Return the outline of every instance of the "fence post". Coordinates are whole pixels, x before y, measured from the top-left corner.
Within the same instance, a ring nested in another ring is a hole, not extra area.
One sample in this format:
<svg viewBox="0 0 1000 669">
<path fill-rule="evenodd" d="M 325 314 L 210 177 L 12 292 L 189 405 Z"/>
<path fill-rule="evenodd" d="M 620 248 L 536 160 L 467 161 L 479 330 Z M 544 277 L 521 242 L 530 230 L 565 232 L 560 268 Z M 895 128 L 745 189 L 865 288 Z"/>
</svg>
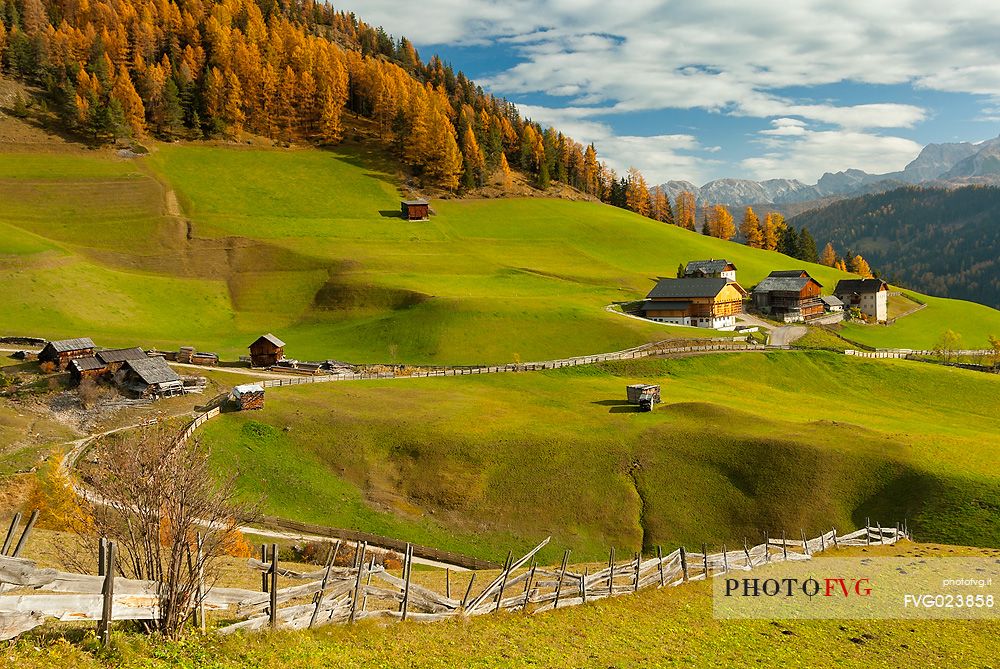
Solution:
<svg viewBox="0 0 1000 669">
<path fill-rule="evenodd" d="M 471 593 L 472 588 L 476 578 L 476 572 L 472 572 L 472 575 L 465 594 L 462 600 L 461 604 L 461 608 L 464 609 L 467 603 Z M 533 569 L 532 574 L 533 576 Z"/>
<path fill-rule="evenodd" d="M 662 588 L 665 584 L 663 565 L 663 561 L 661 547 L 657 544 L 657 553 L 659 574 L 660 586 Z"/>
<path fill-rule="evenodd" d="M 13 537 L 20 522 L 21 517 L 21 513 L 17 512 L 13 517 L 4 541 L 0 554 L 6 555 L 12 541 Z"/>
<path fill-rule="evenodd" d="M 884 545 L 884 536 L 882 530 L 882 529 L 879 523 L 876 523 L 877 528 L 879 533 L 879 543 L 880 545 Z"/>
<path fill-rule="evenodd" d="M 450 599 L 451 597 L 450 569 L 446 567 L 446 591 L 445 596 Z"/>
<path fill-rule="evenodd" d="M 729 570 L 727 549 L 725 544 L 722 545 L 723 561 L 723 571 L 727 574 Z"/>
<path fill-rule="evenodd" d="M 35 508 L 32 512 L 13 552 L 11 556 L 17 558 L 25 543 L 27 538 L 33 527 L 39 515 L 39 510 Z"/>
<path fill-rule="evenodd" d="M 708 580 L 709 576 L 708 556 L 707 551 L 707 546 L 704 542 L 702 545 L 703 562 L 704 574 L 705 580 Z"/>
<path fill-rule="evenodd" d="M 277 598 L 278 558 L 278 548 L 275 542 L 271 546 L 270 588 L 270 602 L 269 600 L 270 608 L 269 612 L 270 620 L 270 626 L 275 629 L 278 623 L 277 606 Z"/>
<path fill-rule="evenodd" d="M 113 604 L 115 569 L 115 542 L 107 541 L 106 573 L 104 579 L 102 590 L 102 598 L 103 598 L 101 619 L 99 623 L 98 636 L 102 645 L 107 646 L 110 640 L 110 626 L 113 615 Z"/>
<path fill-rule="evenodd" d="M 197 562 L 198 578 L 197 599 L 198 605 L 197 609 L 200 630 L 203 634 L 206 630 L 205 609 L 204 599 L 205 595 L 204 557 L 202 533 L 197 532 Z"/>
<path fill-rule="evenodd" d="M 262 580 L 261 584 L 262 592 L 267 593 L 268 591 L 268 576 L 269 572 L 266 570 L 263 571 L 261 576 Z M 268 559 L 267 548 L 266 544 L 261 544 L 261 562 L 267 565 Z"/>
<path fill-rule="evenodd" d="M 99 541 L 98 570 L 98 576 L 104 576 L 106 572 L 107 544 L 107 538 L 102 536 Z"/>
<path fill-rule="evenodd" d="M 782 533 L 782 540 L 783 560 L 787 561 L 788 557 L 787 550 L 787 543 L 785 530 L 783 528 Z"/>
<path fill-rule="evenodd" d="M 839 544 L 837 538 L 837 532 L 836 527 L 832 528 L 833 535 L 832 536 L 835 548 L 839 549 Z"/>
<path fill-rule="evenodd" d="M 513 556 L 512 551 L 508 550 L 508 555 L 505 561 L 500 585 L 495 605 L 494 612 L 498 611 L 500 608 L 509 572 L 513 563 Z"/>
<path fill-rule="evenodd" d="M 404 568 L 405 572 L 403 599 L 401 603 L 401 620 L 405 621 L 408 613 L 409 591 L 411 578 L 412 562 L 412 545 L 408 543 L 406 547 L 406 551 Z M 359 574 L 359 583 L 360 581 L 360 572 Z"/>
<path fill-rule="evenodd" d="M 583 604 L 586 604 L 587 600 L 587 596 L 586 583 L 589 572 L 589 568 L 585 568 L 584 572 L 580 579 L 580 592 Z"/>
<path fill-rule="evenodd" d="M 360 562 L 357 568 L 356 581 L 353 592 L 349 617 L 349 620 L 352 624 L 355 620 L 358 599 L 360 595 L 362 576 L 364 569 L 364 556 L 367 546 L 367 542 L 362 542 L 357 548 L 360 552 Z M 402 614 L 404 621 L 406 614 L 406 597 L 408 594 L 409 578 L 407 573 L 406 589 L 404 593 Z"/>
<path fill-rule="evenodd" d="M 685 548 L 682 545 L 679 550 L 680 552 L 680 556 L 682 572 L 682 579 L 684 583 L 688 582 L 689 575 L 688 568 L 686 552 Z"/>
<path fill-rule="evenodd" d="M 609 553 L 609 572 L 608 581 L 609 593 L 609 597 L 613 596 L 614 565 L 614 561 L 615 551 L 614 547 L 612 546 Z"/>
<path fill-rule="evenodd" d="M 871 545 L 870 526 L 870 518 L 866 517 L 866 523 L 865 527 L 866 531 L 866 545 Z"/>
<path fill-rule="evenodd" d="M 802 540 L 803 548 L 805 555 L 810 555 L 810 553 L 806 537 L 804 530 L 800 528 L 801 540 Z"/>
<path fill-rule="evenodd" d="M 825 539 L 825 534 L 821 533 L 820 537 L 821 547 L 821 552 L 825 552 L 826 548 Z"/>
<path fill-rule="evenodd" d="M 567 548 L 564 552 L 560 573 L 559 579 L 556 586 L 556 590 L 553 608 L 554 609 L 558 607 L 562 584 L 567 568 L 570 551 Z"/>
<path fill-rule="evenodd" d="M 634 587 L 634 591 L 638 591 L 639 583 L 639 579 L 641 559 L 641 553 L 636 551 L 635 558 L 635 564 Z"/>
<path fill-rule="evenodd" d="M 333 546 L 331 544 L 326 561 L 326 568 L 321 582 L 319 591 L 315 594 L 315 605 L 308 627 L 312 628 L 315 622 L 324 597 L 335 555 Z"/>
<path fill-rule="evenodd" d="M 763 532 L 764 540 L 765 555 L 764 557 L 765 563 L 770 563 L 770 548 L 768 532 L 765 531 Z"/>
<path fill-rule="evenodd" d="M 752 568 L 752 560 L 750 552 L 748 546 L 747 540 L 748 539 L 744 538 L 744 551 L 746 556 L 747 562 L 747 569 Z"/>
</svg>

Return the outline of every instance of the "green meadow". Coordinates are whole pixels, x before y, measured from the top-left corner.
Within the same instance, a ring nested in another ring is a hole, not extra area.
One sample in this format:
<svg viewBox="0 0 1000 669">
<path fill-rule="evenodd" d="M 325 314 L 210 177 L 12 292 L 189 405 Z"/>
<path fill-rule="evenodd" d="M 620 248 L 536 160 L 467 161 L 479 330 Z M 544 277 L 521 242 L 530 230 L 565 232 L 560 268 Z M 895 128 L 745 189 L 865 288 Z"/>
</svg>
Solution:
<svg viewBox="0 0 1000 669">
<path fill-rule="evenodd" d="M 604 311 L 610 302 L 642 298 L 658 276 L 673 276 L 679 263 L 698 258 L 725 257 L 738 264 L 740 282 L 749 287 L 773 269 L 804 266 L 800 261 L 666 226 L 599 203 L 537 198 L 500 200 L 436 200 L 430 222 L 404 222 L 396 216 L 400 195 L 395 177 L 379 157 L 348 146 L 334 151 L 261 149 L 175 144 L 158 146 L 146 157 L 126 161 L 98 152 L 75 154 L 0 154 L 0 283 L 6 290 L 2 331 L 48 337 L 91 336 L 103 345 L 194 346 L 233 357 L 263 331 L 273 331 L 288 343 L 287 354 L 302 359 L 336 358 L 360 362 L 487 363 L 544 359 L 619 349 L 658 339 L 693 336 L 693 330 L 646 323 Z M 960 331 L 969 343 L 1000 330 L 1000 312 L 956 301 L 932 300 L 931 307 L 888 328 L 847 328 L 845 335 L 870 345 L 916 345 L 937 339 L 947 326 Z M 815 264 L 806 268 L 830 290 L 843 274 Z"/>
<path fill-rule="evenodd" d="M 524 549 L 550 533 L 554 539 L 544 558 L 553 562 L 565 547 L 582 559 L 600 559 L 612 544 L 623 550 L 655 550 L 655 546 L 731 544 L 769 532 L 857 528 L 869 516 L 889 524 L 908 518 L 917 538 L 992 547 L 1000 544 L 1000 482 L 994 466 L 1000 439 L 1000 377 L 905 361 L 868 361 L 818 351 L 720 355 L 613 363 L 539 373 L 323 384 L 271 390 L 262 412 L 225 414 L 201 428 L 220 471 L 238 473 L 242 492 L 251 499 L 263 499 L 266 512 L 302 520 L 371 531 L 500 560 L 507 548 Z M 640 381 L 661 383 L 664 401 L 653 413 L 638 414 L 624 402 L 625 384 Z"/>
</svg>

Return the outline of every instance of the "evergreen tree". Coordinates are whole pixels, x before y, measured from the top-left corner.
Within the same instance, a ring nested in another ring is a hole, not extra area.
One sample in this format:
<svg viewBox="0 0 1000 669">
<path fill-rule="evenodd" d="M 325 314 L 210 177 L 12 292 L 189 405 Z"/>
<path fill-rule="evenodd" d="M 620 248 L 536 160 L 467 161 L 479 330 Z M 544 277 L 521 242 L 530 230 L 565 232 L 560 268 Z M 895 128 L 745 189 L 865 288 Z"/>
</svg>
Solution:
<svg viewBox="0 0 1000 669">
<path fill-rule="evenodd" d="M 804 227 L 799 234 L 797 242 L 797 254 L 794 256 L 802 260 L 813 263 L 818 262 L 818 256 L 816 244 L 808 229 Z"/>
<path fill-rule="evenodd" d="M 799 246 L 798 235 L 793 227 L 786 226 L 780 230 L 776 251 L 791 257 L 796 257 L 799 252 Z"/>
<path fill-rule="evenodd" d="M 159 129 L 161 133 L 169 137 L 175 136 L 179 133 L 183 126 L 183 112 L 180 102 L 178 89 L 173 77 L 167 77 L 164 86 L 162 108 L 162 122 Z"/>
</svg>

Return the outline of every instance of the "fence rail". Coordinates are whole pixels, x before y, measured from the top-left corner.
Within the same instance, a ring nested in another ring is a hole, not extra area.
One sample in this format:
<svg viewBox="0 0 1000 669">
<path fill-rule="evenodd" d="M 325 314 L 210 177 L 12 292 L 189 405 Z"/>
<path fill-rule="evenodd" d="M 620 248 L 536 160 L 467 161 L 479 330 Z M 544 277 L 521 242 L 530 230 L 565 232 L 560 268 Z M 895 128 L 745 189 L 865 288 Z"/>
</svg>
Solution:
<svg viewBox="0 0 1000 669">
<path fill-rule="evenodd" d="M 888 359 L 907 359 L 913 356 L 938 356 L 942 355 L 975 357 L 996 355 L 996 351 L 989 349 L 943 351 L 908 349 L 877 349 L 873 351 L 866 351 L 849 349 L 844 351 L 845 355 L 867 358 Z"/>
<path fill-rule="evenodd" d="M 783 561 L 808 560 L 816 553 L 848 546 L 890 545 L 908 536 L 905 528 L 875 525 L 839 536 L 835 528 L 812 539 L 791 540 L 772 538 L 761 544 L 713 553 L 677 549 L 664 556 L 658 547 L 655 556 L 634 555 L 620 562 L 612 549 L 606 568 L 570 570 L 568 550 L 559 568 L 537 566 L 533 557 L 550 542 L 546 539 L 516 561 L 509 555 L 498 575 L 474 595 L 475 573 L 462 598 L 453 597 L 448 580 L 445 593 L 412 582 L 411 573 L 415 549 L 406 545 L 401 576 L 391 574 L 382 566 L 366 562 L 367 544 L 361 542 L 351 567 L 334 567 L 336 552 L 332 548 L 324 567 L 310 573 L 283 569 L 278 562 L 276 545 L 272 544 L 270 560 L 249 559 L 247 568 L 265 575 L 263 591 L 235 588 L 199 587 L 200 597 L 186 604 L 193 609 L 221 612 L 241 620 L 217 630 L 222 633 L 270 628 L 299 629 L 371 618 L 432 621 L 480 615 L 503 610 L 536 614 L 651 588 L 669 587 Z M 104 628 L 113 620 L 149 620 L 158 618 L 160 583 L 117 577 L 113 568 L 104 576 L 70 573 L 37 566 L 33 561 L 12 557 L 0 557 L 0 590 L 17 594 L 0 594 L 0 640 L 11 639 L 52 619 L 58 621 L 99 620 Z M 304 582 L 277 589 L 277 576 Z"/>
</svg>

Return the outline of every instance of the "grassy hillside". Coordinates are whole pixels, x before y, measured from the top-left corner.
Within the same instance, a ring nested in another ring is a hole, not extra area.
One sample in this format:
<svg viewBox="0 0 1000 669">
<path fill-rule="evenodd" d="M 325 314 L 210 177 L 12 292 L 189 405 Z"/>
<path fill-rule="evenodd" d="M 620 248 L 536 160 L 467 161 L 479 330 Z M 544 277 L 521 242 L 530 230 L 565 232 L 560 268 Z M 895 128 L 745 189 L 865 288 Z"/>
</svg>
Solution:
<svg viewBox="0 0 1000 669">
<path fill-rule="evenodd" d="M 237 470 L 246 495 L 264 495 L 269 512 L 305 520 L 375 531 L 497 559 L 511 543 L 520 548 L 549 533 L 555 535 L 549 558 L 569 546 L 577 556 L 599 558 L 612 542 L 622 548 L 729 542 L 785 528 L 792 532 L 861 525 L 866 515 L 892 522 L 908 517 L 918 537 L 978 545 L 1000 545 L 1000 483 L 993 464 L 1000 437 L 1000 378 L 919 363 L 858 360 L 826 353 L 773 353 L 637 361 L 540 373 L 336 384 L 271 391 L 264 412 L 225 415 L 202 428 L 221 471 Z M 653 414 L 637 414 L 624 404 L 624 385 L 641 380 L 662 383 L 664 402 Z"/>
<path fill-rule="evenodd" d="M 437 215 L 425 223 L 406 223 L 395 217 L 399 199 L 394 179 L 376 157 L 348 148 L 336 152 L 263 150 L 165 144 L 145 159 L 124 160 L 101 154 L 17 154 L 16 159 L 0 161 L 0 195 L 8 205 L 0 213 L 0 283 L 5 289 L 5 330 L 50 336 L 89 335 L 106 344 L 192 345 L 234 356 L 260 331 L 273 330 L 289 343 L 289 354 L 301 358 L 334 357 L 359 361 L 484 362 L 536 359 L 615 349 L 666 337 L 691 335 L 691 330 L 649 324 L 603 312 L 604 304 L 643 296 L 657 275 L 670 275 L 687 259 L 725 256 L 738 263 L 741 282 L 750 285 L 776 267 L 800 266 L 801 262 L 666 226 L 596 203 L 538 199 L 434 202 Z M 987 311 L 974 328 L 1000 331 L 1000 312 Z M 841 275 L 827 267 L 812 266 L 808 269 L 830 288 Z M 974 326 L 949 312 L 948 323 L 961 328 Z"/>
</svg>

